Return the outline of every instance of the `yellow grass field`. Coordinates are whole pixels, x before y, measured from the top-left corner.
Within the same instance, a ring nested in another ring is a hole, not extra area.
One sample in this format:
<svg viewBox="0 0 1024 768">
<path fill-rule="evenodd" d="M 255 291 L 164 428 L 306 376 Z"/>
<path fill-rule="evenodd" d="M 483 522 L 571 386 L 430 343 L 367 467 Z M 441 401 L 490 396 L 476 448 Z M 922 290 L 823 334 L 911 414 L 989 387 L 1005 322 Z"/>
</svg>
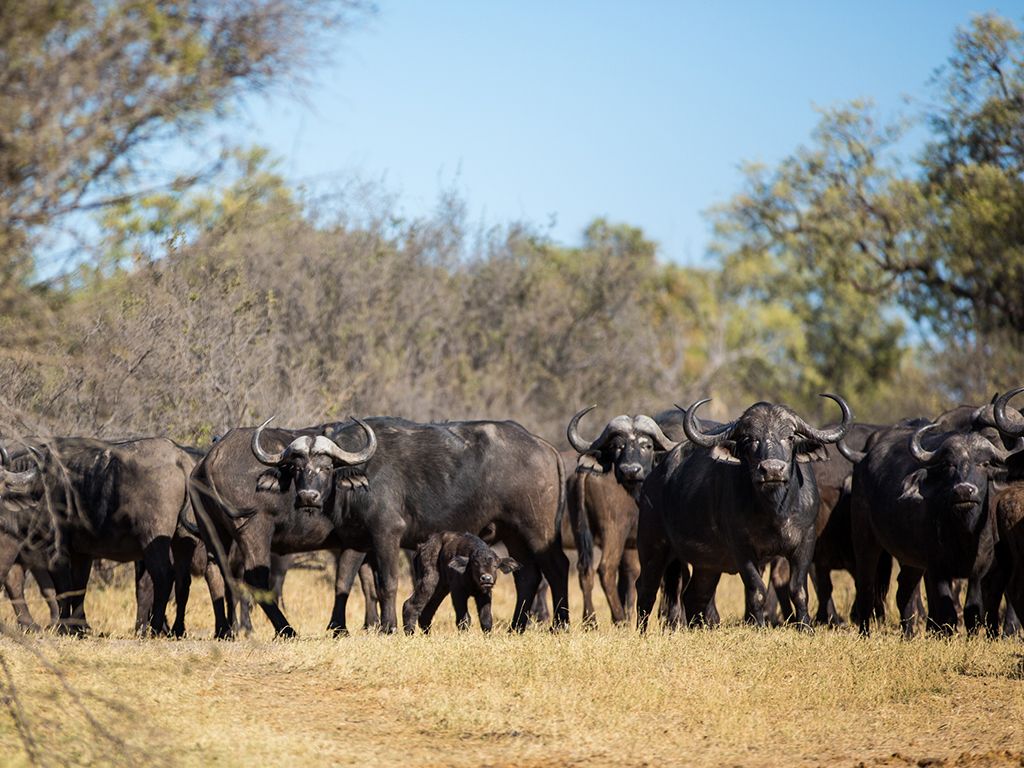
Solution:
<svg viewBox="0 0 1024 768">
<path fill-rule="evenodd" d="M 0 639 L 4 708 L 0 714 L 0 764 L 179 765 L 450 765 L 454 766 L 657 765 L 1024 765 L 1024 645 L 1017 641 L 901 639 L 892 628 L 865 640 L 848 630 L 799 633 L 792 629 L 758 631 L 739 625 L 742 593 L 735 577 L 725 580 L 719 594 L 726 625 L 717 630 L 650 634 L 609 627 L 605 611 L 600 629 L 553 634 L 537 628 L 520 635 L 455 632 L 450 605 L 439 611 L 431 637 L 382 636 L 355 631 L 350 637 L 332 640 L 323 633 L 333 595 L 324 572 L 292 571 L 285 588 L 286 609 L 302 638 L 275 642 L 261 614 L 254 637 L 233 642 L 210 641 L 212 622 L 205 586 L 197 580 L 189 608 L 190 640 L 140 640 L 133 638 L 134 597 L 128 584 L 91 589 L 86 610 L 99 636 L 83 640 L 15 635 Z M 501 577 L 494 616 L 507 621 L 511 611 L 512 580 Z M 847 611 L 853 590 L 848 580 L 840 580 L 836 593 L 841 610 Z M 350 626 L 361 626 L 361 600 L 350 603 Z M 574 583 L 573 619 L 577 619 L 581 600 Z M 30 602 L 36 617 L 46 616 L 39 601 Z M 13 615 L 5 601 L 1 616 L 8 623 Z"/>
</svg>

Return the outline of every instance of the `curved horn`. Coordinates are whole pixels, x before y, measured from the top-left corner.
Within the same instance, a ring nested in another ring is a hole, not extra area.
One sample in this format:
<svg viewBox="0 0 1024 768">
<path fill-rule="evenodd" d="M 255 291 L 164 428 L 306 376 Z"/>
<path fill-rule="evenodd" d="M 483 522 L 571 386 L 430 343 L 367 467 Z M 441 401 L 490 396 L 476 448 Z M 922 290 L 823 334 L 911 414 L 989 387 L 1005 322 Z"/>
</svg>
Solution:
<svg viewBox="0 0 1024 768">
<path fill-rule="evenodd" d="M 836 443 L 846 435 L 853 422 L 852 413 L 848 405 L 842 397 L 829 393 L 822 393 L 820 397 L 831 399 L 838 404 L 842 412 L 842 422 L 838 426 L 831 429 L 819 429 L 810 425 L 798 415 L 794 413 L 798 430 L 807 437 L 822 443 Z"/>
<path fill-rule="evenodd" d="M 996 400 L 993 406 L 993 413 L 996 427 L 1004 434 L 1013 437 L 1024 434 L 1024 426 L 1020 427 L 1011 424 L 1006 412 L 1006 408 L 1009 401 L 1014 397 L 1024 391 L 1024 387 L 1019 387 L 1005 393 Z"/>
<path fill-rule="evenodd" d="M 287 453 L 287 447 L 276 454 L 270 454 L 263 450 L 260 444 L 260 438 L 263 430 L 275 417 L 271 416 L 256 429 L 251 441 L 251 448 L 252 452 L 259 462 L 265 465 L 274 467 L 280 466 L 283 462 Z"/>
<path fill-rule="evenodd" d="M 911 454 L 919 463 L 926 464 L 933 460 L 937 451 L 927 451 L 921 444 L 921 439 L 926 432 L 938 426 L 932 422 L 916 430 L 911 437 L 909 444 L 909 449 Z"/>
<path fill-rule="evenodd" d="M 572 418 L 567 426 L 566 435 L 571 446 L 580 454 L 584 454 L 590 451 L 592 444 L 584 440 L 580 435 L 578 431 L 578 424 L 581 418 L 598 406 L 594 404 L 576 413 Z"/>
<path fill-rule="evenodd" d="M 697 409 L 701 406 L 711 401 L 711 398 L 705 398 L 694 403 L 687 409 L 680 408 L 685 414 L 683 425 L 687 438 L 696 445 L 707 448 L 711 448 L 725 440 L 730 429 L 725 429 L 712 435 L 702 432 L 695 416 Z"/>
<path fill-rule="evenodd" d="M 659 450 L 668 451 L 680 444 L 668 438 L 654 419 L 645 415 L 638 415 L 635 420 L 638 428 L 648 433 L 654 438 Z"/>
<path fill-rule="evenodd" d="M 840 454 L 847 460 L 854 464 L 858 463 L 864 459 L 866 455 L 866 451 L 860 451 L 850 448 L 846 443 L 844 438 L 842 438 L 836 442 L 836 447 Z"/>
<path fill-rule="evenodd" d="M 360 452 L 350 452 L 341 448 L 333 439 L 323 436 L 327 444 L 325 452 L 338 462 L 347 465 L 355 465 L 367 462 L 375 453 L 378 445 L 376 436 L 371 427 L 362 420 L 356 417 L 349 417 L 363 429 L 367 436 L 367 445 Z"/>
</svg>

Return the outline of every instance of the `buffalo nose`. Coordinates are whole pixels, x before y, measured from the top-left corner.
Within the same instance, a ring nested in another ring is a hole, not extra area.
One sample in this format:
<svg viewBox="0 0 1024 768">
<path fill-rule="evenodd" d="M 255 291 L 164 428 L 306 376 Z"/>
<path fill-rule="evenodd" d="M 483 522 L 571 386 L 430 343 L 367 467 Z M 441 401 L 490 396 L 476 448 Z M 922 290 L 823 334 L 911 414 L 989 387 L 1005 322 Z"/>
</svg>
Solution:
<svg viewBox="0 0 1024 768">
<path fill-rule="evenodd" d="M 297 496 L 302 505 L 309 506 L 314 506 L 319 504 L 321 499 L 321 495 L 319 491 L 306 489 L 298 491 Z"/>
<path fill-rule="evenodd" d="M 758 469 L 763 480 L 770 481 L 776 481 L 784 479 L 785 471 L 787 466 L 785 461 L 774 459 L 770 459 L 759 462 Z"/>
<path fill-rule="evenodd" d="M 978 487 L 972 483 L 966 482 L 960 482 L 955 485 L 953 490 L 956 498 L 962 501 L 972 501 L 976 499 L 978 495 Z"/>
<path fill-rule="evenodd" d="M 643 468 L 639 463 L 625 463 L 620 465 L 619 469 L 622 476 L 628 479 L 637 479 L 642 476 Z"/>
</svg>

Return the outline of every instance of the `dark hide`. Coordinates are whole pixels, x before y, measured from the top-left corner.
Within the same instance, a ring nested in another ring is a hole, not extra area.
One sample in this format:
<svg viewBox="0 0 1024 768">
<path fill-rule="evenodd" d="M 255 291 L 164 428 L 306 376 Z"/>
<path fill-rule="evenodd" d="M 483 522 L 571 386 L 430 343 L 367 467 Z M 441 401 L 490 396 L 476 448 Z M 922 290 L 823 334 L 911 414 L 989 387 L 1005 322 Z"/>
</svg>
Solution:
<svg viewBox="0 0 1024 768">
<path fill-rule="evenodd" d="M 269 584 L 269 554 L 327 549 L 353 549 L 374 553 L 378 566 L 382 629 L 392 633 L 397 627 L 396 594 L 402 547 L 413 548 L 432 534 L 446 530 L 482 530 L 493 522 L 496 533 L 523 567 L 516 573 L 517 606 L 512 626 L 523 629 L 543 570 L 552 586 L 556 623 L 568 622 L 567 587 L 568 562 L 561 548 L 559 529 L 564 508 L 564 470 L 555 449 L 513 422 L 456 422 L 428 425 L 382 417 L 367 420 L 379 443 L 375 455 L 364 465 L 366 482 L 339 482 L 326 489 L 321 508 L 300 504 L 294 487 L 305 467 L 287 466 L 272 470 L 280 480 L 292 476 L 293 482 L 278 482 L 276 488 L 256 490 L 267 468 L 254 458 L 250 445 L 254 429 L 230 430 L 193 472 L 192 493 L 224 544 L 237 541 L 243 554 L 245 583 L 264 591 Z M 366 445 L 366 435 L 354 421 L 304 430 L 266 429 L 263 434 L 264 450 L 279 451 L 298 437 L 326 434 L 347 452 Z M 260 604 L 280 634 L 294 634 L 283 613 L 269 601 Z M 217 616 L 218 626 L 229 632 L 226 617 Z"/>
<path fill-rule="evenodd" d="M 993 563 L 996 540 L 994 517 L 988 497 L 991 479 L 1007 472 L 999 457 L 1006 450 L 978 432 L 926 432 L 922 447 L 935 455 L 925 463 L 911 454 L 910 441 L 918 427 L 899 425 L 879 434 L 864 459 L 855 466 L 852 484 L 851 513 L 856 561 L 857 602 L 856 611 L 861 631 L 868 633 L 876 586 L 878 558 L 886 551 L 900 563 L 897 597 L 904 634 L 913 635 L 917 611 L 914 593 L 923 576 L 928 600 L 928 627 L 934 630 L 951 634 L 959 624 L 952 583 L 955 578 L 970 578 L 963 618 L 970 633 L 978 630 L 984 611 L 981 580 Z"/>
<path fill-rule="evenodd" d="M 808 624 L 806 582 L 814 548 L 820 497 L 809 462 L 825 458 L 822 443 L 806 434 L 812 429 L 786 407 L 757 402 L 726 429 L 704 439 L 713 446 L 694 445 L 677 447 L 653 471 L 641 490 L 638 534 L 641 574 L 638 584 L 638 626 L 644 630 L 668 561 L 674 558 L 693 564 L 693 571 L 683 596 L 685 616 L 690 623 L 705 623 L 721 573 L 740 573 L 746 592 L 746 620 L 764 626 L 766 590 L 761 574 L 771 557 L 785 556 L 791 564 L 790 590 L 800 626 Z"/>
<path fill-rule="evenodd" d="M 429 632 L 434 614 L 446 596 L 450 593 L 459 630 L 467 630 L 471 623 L 467 601 L 471 596 L 476 604 L 481 628 L 484 632 L 490 632 L 493 625 L 491 597 L 499 572 L 510 573 L 519 569 L 519 564 L 512 558 L 502 558 L 482 540 L 473 534 L 447 532 L 432 535 L 418 547 L 413 563 L 415 592 L 403 605 L 403 626 L 406 634 L 413 634 L 417 623 L 425 634 Z"/>
</svg>

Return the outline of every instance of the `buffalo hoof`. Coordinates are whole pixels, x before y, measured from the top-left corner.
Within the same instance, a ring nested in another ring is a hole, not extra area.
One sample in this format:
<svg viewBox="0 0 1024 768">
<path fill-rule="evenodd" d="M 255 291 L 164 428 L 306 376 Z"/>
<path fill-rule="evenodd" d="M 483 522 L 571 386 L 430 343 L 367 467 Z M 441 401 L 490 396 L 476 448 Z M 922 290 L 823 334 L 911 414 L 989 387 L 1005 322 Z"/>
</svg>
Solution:
<svg viewBox="0 0 1024 768">
<path fill-rule="evenodd" d="M 292 639 L 297 637 L 297 633 L 290 625 L 286 625 L 286 626 L 276 633 L 275 637 L 283 639 Z"/>
<path fill-rule="evenodd" d="M 350 633 L 345 626 L 329 625 L 328 624 L 327 631 L 332 638 L 348 637 Z"/>
</svg>

